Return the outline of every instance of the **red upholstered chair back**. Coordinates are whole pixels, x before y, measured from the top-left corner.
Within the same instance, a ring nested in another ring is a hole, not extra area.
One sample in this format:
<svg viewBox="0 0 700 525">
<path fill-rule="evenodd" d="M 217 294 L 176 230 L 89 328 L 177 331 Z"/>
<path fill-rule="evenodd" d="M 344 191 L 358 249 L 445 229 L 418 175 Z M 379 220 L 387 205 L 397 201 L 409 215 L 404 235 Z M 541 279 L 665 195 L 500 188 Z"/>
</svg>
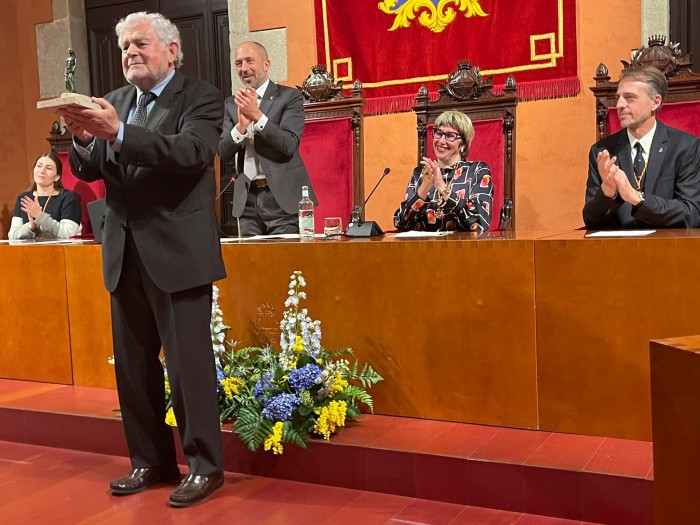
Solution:
<svg viewBox="0 0 700 525">
<path fill-rule="evenodd" d="M 62 178 L 63 186 L 67 189 L 76 192 L 80 196 L 82 208 L 82 236 L 91 236 L 93 232 L 91 227 L 87 210 L 87 204 L 95 200 L 105 197 L 105 187 L 102 181 L 87 183 L 76 178 L 73 174 L 69 165 L 68 154 L 69 149 L 72 145 L 72 137 L 67 133 L 62 133 L 58 122 L 54 122 L 48 139 L 47 138 L 52 150 L 58 155 L 61 160 L 63 169 Z"/>
<path fill-rule="evenodd" d="M 657 115 L 662 122 L 672 127 L 682 130 L 700 137 L 700 98 L 699 100 L 677 103 L 671 103 L 665 102 Z M 609 108 L 607 119 L 608 125 L 608 134 L 615 133 L 621 129 L 619 118 L 614 108 Z M 697 94 L 700 96 L 700 90 Z"/>
<path fill-rule="evenodd" d="M 315 193 L 319 203 L 315 210 L 316 233 L 323 233 L 324 217 L 340 217 L 345 228 L 346 227 L 354 205 L 354 170 L 355 166 L 353 153 L 354 137 L 351 118 L 330 118 L 307 121 L 300 145 L 300 154 L 306 166 Z"/>
<path fill-rule="evenodd" d="M 85 182 L 77 178 L 73 175 L 69 164 L 67 152 L 57 152 L 58 155 L 61 160 L 63 167 L 62 183 L 65 188 L 75 192 L 80 196 L 82 209 L 82 236 L 90 235 L 93 233 L 87 210 L 87 203 L 100 199 L 105 196 L 105 189 L 103 181 L 97 181 L 90 183 Z"/>
<path fill-rule="evenodd" d="M 677 44 L 665 45 L 665 36 L 652 36 L 648 42 L 648 46 L 633 51 L 631 64 L 623 61 L 623 70 L 649 65 L 659 68 L 666 76 L 668 83 L 668 94 L 658 114 L 658 118 L 667 125 L 700 136 L 700 75 L 691 71 L 691 54 L 683 56 Z M 599 64 L 595 77 L 596 85 L 591 88 L 596 97 L 596 128 L 598 140 L 621 129 L 615 106 L 618 81 L 611 81 L 608 70 L 604 64 Z"/>
<path fill-rule="evenodd" d="M 319 203 L 315 211 L 316 233 L 322 233 L 325 217 L 338 217 L 342 218 L 343 230 L 347 227 L 353 207 L 362 204 L 364 196 L 363 169 L 363 115 L 364 101 L 360 82 L 356 82 L 349 95 L 344 95 L 322 66 L 314 66 L 311 74 L 300 87 L 305 98 L 305 126 L 300 145 L 300 155 L 304 161 Z"/>
<path fill-rule="evenodd" d="M 468 160 L 487 162 L 491 170 L 494 192 L 493 208 L 491 216 L 490 230 L 511 230 L 515 228 L 515 142 L 517 98 L 515 80 L 509 76 L 503 95 L 494 94 L 492 90 L 492 78 L 483 80 L 477 67 L 473 69 L 469 61 L 461 61 L 457 63 L 458 69 L 448 75 L 446 83 L 440 87 L 438 99 L 431 101 L 425 86 L 420 89 L 413 109 L 417 116 L 418 144 L 417 164 L 423 156 L 433 156 L 432 145 L 432 129 L 436 118 L 445 111 L 454 110 L 462 112 L 469 116 L 474 126 L 475 136 L 470 147 Z"/>
</svg>

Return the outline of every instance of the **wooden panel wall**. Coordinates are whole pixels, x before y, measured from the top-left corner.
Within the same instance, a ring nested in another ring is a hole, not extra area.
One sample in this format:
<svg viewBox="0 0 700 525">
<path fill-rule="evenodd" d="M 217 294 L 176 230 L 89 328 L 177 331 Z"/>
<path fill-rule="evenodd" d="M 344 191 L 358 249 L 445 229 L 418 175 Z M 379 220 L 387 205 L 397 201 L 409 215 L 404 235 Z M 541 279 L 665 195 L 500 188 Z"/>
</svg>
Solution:
<svg viewBox="0 0 700 525">
<path fill-rule="evenodd" d="M 653 238 L 631 238 L 583 239 L 584 231 L 536 242 L 537 323 L 540 429 L 651 441 L 651 401 L 649 371 L 648 340 L 700 333 L 700 296 L 695 292 L 700 286 L 700 274 L 691 268 L 700 250 L 700 238 L 697 231 L 669 232 L 658 231 Z"/>
<path fill-rule="evenodd" d="M 650 345 L 654 461 L 654 524 L 659 525 L 671 525 L 700 523 L 700 507 L 697 502 L 697 488 L 700 483 L 700 336 L 694 336 L 656 341 L 652 341 Z"/>
<path fill-rule="evenodd" d="M 0 332 L 2 344 L 0 351 L 0 377 L 56 383 L 72 384 L 70 337 L 63 247 L 54 245 L 28 246 L 23 248 L 7 245 L 0 245 L 0 259 L 2 263 L 0 274 Z"/>
<path fill-rule="evenodd" d="M 246 344 L 253 343 L 259 305 L 273 304 L 279 322 L 291 272 L 301 269 L 308 283 L 308 308 L 312 318 L 322 320 L 323 344 L 327 349 L 350 345 L 361 360 L 370 362 L 387 380 L 373 389 L 377 413 L 528 428 L 537 427 L 533 240 L 474 241 L 452 239 L 407 241 L 385 239 L 380 241 L 226 245 L 223 250 L 230 277 L 221 284 L 221 304 L 232 333 Z"/>
<path fill-rule="evenodd" d="M 74 385 L 82 386 L 116 388 L 113 366 L 108 364 L 108 359 L 113 355 L 109 295 L 103 284 L 101 257 L 101 246 L 92 244 L 87 246 L 65 246 L 66 285 L 68 294 L 68 306 L 70 314 L 70 332 L 72 353 Z"/>
</svg>

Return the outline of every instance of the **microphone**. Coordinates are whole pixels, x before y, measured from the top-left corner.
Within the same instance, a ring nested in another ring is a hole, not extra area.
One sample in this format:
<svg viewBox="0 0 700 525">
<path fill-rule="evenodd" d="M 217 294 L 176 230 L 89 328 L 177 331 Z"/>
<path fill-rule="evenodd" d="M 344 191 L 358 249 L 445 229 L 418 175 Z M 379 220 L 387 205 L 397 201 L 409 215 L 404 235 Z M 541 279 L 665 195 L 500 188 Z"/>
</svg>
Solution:
<svg viewBox="0 0 700 525">
<path fill-rule="evenodd" d="M 361 206 L 357 206 L 353 209 L 348 227 L 345 235 L 349 237 L 366 237 L 383 236 L 384 232 L 375 221 L 363 221 L 361 217 L 367 203 L 382 181 L 390 172 L 390 168 L 386 167 L 383 172 L 382 175 L 370 193 Z"/>
<path fill-rule="evenodd" d="M 232 176 L 229 181 L 215 198 L 215 203 L 219 199 L 228 188 L 235 182 L 237 178 L 236 176 Z"/>
</svg>

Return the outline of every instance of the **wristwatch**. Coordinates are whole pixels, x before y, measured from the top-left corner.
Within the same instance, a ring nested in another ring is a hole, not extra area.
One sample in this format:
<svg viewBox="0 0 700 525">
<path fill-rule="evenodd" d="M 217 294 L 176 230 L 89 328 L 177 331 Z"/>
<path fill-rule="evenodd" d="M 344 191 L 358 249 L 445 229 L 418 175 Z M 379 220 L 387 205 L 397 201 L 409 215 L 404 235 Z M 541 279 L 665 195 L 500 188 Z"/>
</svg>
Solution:
<svg viewBox="0 0 700 525">
<path fill-rule="evenodd" d="M 645 194 L 644 192 L 640 192 L 640 201 L 636 206 L 636 208 L 640 208 L 644 205 L 645 201 Z"/>
</svg>

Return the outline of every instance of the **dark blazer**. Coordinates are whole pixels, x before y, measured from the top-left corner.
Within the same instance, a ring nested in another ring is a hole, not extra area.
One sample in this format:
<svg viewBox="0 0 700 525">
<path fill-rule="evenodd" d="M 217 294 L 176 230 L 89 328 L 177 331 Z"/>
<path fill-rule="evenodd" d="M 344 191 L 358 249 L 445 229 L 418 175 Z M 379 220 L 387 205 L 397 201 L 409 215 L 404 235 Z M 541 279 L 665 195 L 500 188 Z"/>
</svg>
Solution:
<svg viewBox="0 0 700 525">
<path fill-rule="evenodd" d="M 585 203 L 583 210 L 584 223 L 588 229 L 614 229 L 642 227 L 695 228 L 700 227 L 700 138 L 668 126 L 657 120 L 642 189 L 645 195 L 645 203 L 637 209 L 619 197 L 612 199 L 605 196 L 601 189 L 601 179 L 597 167 L 597 154 L 604 149 L 617 158 L 616 162 L 629 178 L 632 186 L 636 188 L 634 178 L 630 143 L 625 129 L 607 137 L 592 146 L 589 155 L 589 167 Z"/>
<path fill-rule="evenodd" d="M 115 153 L 104 140 L 96 140 L 89 161 L 85 161 L 71 147 L 70 164 L 75 177 L 88 181 L 103 179 L 106 187 L 106 216 L 104 225 L 102 253 L 105 286 L 110 292 L 116 289 L 120 277 L 124 252 L 125 228 L 130 229 L 144 265 L 155 284 L 164 291 L 171 293 L 210 283 L 226 276 L 222 258 L 214 209 L 216 188 L 213 162 L 222 121 L 222 98 L 215 87 L 203 81 L 186 78 L 177 70 L 151 109 L 144 128 L 125 123 L 121 152 Z M 135 86 L 125 86 L 104 97 L 114 106 L 121 121 L 126 122 L 136 94 Z"/>
<path fill-rule="evenodd" d="M 270 81 L 260 103 L 260 110 L 269 118 L 263 130 L 255 134 L 254 147 L 272 194 L 276 201 L 285 212 L 296 215 L 301 197 L 301 186 L 308 186 L 312 201 L 317 205 L 317 200 L 313 191 L 305 165 L 299 153 L 299 145 L 304 128 L 305 121 L 302 94 L 298 89 L 278 85 Z M 240 217 L 245 206 L 250 180 L 243 174 L 244 152 L 245 141 L 235 145 L 230 132 L 238 122 L 238 110 L 232 96 L 225 100 L 225 114 L 223 128 L 218 150 L 222 161 L 227 162 L 237 154 L 236 165 L 238 176 L 234 185 L 233 216 Z"/>
</svg>

